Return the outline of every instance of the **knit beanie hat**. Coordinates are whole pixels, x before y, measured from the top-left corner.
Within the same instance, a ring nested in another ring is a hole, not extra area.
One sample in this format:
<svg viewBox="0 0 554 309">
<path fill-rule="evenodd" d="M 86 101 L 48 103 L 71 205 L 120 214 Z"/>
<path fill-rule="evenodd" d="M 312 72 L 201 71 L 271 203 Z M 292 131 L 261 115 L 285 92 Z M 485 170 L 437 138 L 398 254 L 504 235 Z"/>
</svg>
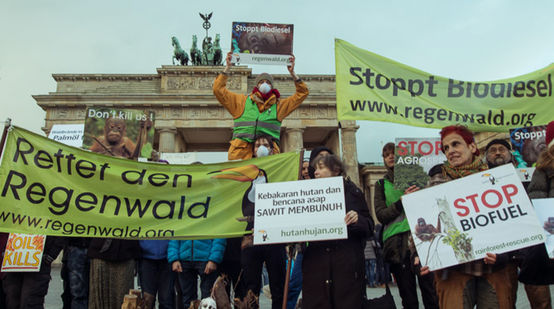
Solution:
<svg viewBox="0 0 554 309">
<path fill-rule="evenodd" d="M 545 142 L 548 148 L 554 146 L 554 121 L 552 121 L 547 125 L 546 132 Z"/>
<path fill-rule="evenodd" d="M 485 151 L 489 151 L 488 150 L 491 146 L 496 144 L 500 144 L 504 146 L 510 151 L 511 151 L 511 147 L 509 143 L 506 140 L 502 139 L 494 139 L 486 145 L 485 150 Z"/>
<path fill-rule="evenodd" d="M 266 73 L 262 73 L 256 78 L 255 83 L 255 85 L 258 85 L 259 82 L 264 79 L 269 81 L 272 86 L 274 86 L 274 82 L 273 78 L 270 74 Z"/>
</svg>

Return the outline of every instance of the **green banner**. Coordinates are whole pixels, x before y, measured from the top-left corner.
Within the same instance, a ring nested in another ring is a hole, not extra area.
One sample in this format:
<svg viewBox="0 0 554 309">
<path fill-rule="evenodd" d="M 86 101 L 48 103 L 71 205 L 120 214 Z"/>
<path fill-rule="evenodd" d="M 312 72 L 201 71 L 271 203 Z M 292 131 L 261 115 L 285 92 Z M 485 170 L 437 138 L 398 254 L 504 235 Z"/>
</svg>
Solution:
<svg viewBox="0 0 554 309">
<path fill-rule="evenodd" d="M 554 64 L 537 71 L 517 77 L 495 81 L 478 82 L 457 80 L 433 75 L 361 49 L 340 39 L 335 39 L 337 111 L 337 120 L 368 120 L 400 123 L 415 126 L 438 128 L 458 123 L 465 125 L 475 131 L 506 131 L 510 128 L 546 124 L 552 120 L 552 111 L 554 107 L 552 77 L 554 69 Z"/>
<path fill-rule="evenodd" d="M 246 222 L 237 220 L 244 217 L 243 210 L 248 200 L 253 200 L 254 195 L 251 191 L 253 183 L 293 181 L 298 179 L 300 159 L 299 153 L 286 153 L 245 161 L 200 165 L 170 165 L 154 163 L 145 163 L 102 155 L 62 144 L 17 127 L 10 127 L 0 169 L 0 231 L 64 236 L 131 238 L 171 238 L 194 239 L 234 237 L 245 234 Z"/>
</svg>

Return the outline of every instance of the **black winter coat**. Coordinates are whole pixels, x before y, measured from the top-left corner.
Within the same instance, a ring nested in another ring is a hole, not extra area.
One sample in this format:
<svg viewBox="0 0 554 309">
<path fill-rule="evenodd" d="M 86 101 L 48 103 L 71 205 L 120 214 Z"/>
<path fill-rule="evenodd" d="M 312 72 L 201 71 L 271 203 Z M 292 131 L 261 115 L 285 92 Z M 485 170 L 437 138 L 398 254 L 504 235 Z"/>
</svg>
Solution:
<svg viewBox="0 0 554 309">
<path fill-rule="evenodd" d="M 521 264 L 520 269 L 519 281 L 526 284 L 541 285 L 554 284 L 554 261 L 549 259 L 546 251 L 545 244 L 538 245 L 528 248 L 522 250 L 524 257 Z M 550 169 L 542 170 L 536 169 L 533 174 L 532 179 L 528 187 L 528 194 L 531 199 L 546 198 L 554 198 L 554 169 Z"/>
<path fill-rule="evenodd" d="M 364 256 L 363 251 L 366 238 L 373 234 L 373 223 L 364 195 L 361 190 L 349 180 L 345 180 L 344 185 L 346 209 L 346 213 L 354 209 L 358 214 L 358 222 L 347 227 L 348 238 L 343 240 L 310 242 L 305 250 L 302 267 L 303 275 L 303 308 L 315 308 L 319 309 L 336 308 L 361 308 L 365 293 L 364 266 Z"/>
</svg>

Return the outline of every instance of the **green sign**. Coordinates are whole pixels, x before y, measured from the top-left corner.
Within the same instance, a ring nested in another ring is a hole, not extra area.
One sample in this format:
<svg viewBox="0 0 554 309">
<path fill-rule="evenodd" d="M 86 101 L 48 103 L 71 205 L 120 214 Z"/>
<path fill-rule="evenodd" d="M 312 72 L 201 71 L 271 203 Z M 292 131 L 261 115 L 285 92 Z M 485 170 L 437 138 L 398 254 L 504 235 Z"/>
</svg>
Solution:
<svg viewBox="0 0 554 309">
<path fill-rule="evenodd" d="M 245 161 L 200 165 L 170 165 L 154 163 L 145 163 L 103 155 L 64 145 L 17 127 L 12 127 L 9 131 L 0 169 L 0 231 L 5 232 L 67 236 L 127 238 L 172 238 L 193 239 L 235 237 L 245 234 L 246 222 L 237 220 L 243 218 L 243 202 L 251 192 L 252 183 L 293 181 L 298 179 L 300 157 L 298 153 L 286 153 Z"/>
<path fill-rule="evenodd" d="M 524 75 L 504 80 L 479 82 L 458 80 L 433 75 L 369 52 L 339 39 L 335 40 L 337 108 L 337 120 L 369 120 L 400 123 L 415 126 L 438 128 L 458 123 L 465 125 L 475 131 L 506 131 L 510 128 L 546 124 L 552 120 L 552 111 L 554 107 L 553 90 L 553 79 L 554 63 L 543 69 Z"/>
</svg>

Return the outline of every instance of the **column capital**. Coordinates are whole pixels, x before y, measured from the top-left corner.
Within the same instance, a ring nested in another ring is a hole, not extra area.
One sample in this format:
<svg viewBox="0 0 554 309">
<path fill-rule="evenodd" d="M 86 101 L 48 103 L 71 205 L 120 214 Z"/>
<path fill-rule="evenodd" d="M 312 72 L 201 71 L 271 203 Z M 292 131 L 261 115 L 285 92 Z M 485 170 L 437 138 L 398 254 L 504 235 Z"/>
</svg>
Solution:
<svg viewBox="0 0 554 309">
<path fill-rule="evenodd" d="M 160 128 L 156 128 L 156 130 L 160 133 L 171 133 L 175 134 L 177 133 L 177 129 L 176 128 L 166 127 L 162 127 Z"/>
<path fill-rule="evenodd" d="M 344 121 L 340 121 L 339 124 L 341 129 L 344 130 L 352 130 L 357 131 L 355 130 L 359 129 L 359 125 L 356 124 L 356 121 L 350 120 L 346 120 Z"/>
<path fill-rule="evenodd" d="M 304 127 L 300 128 L 302 127 L 286 127 L 285 130 L 288 133 L 294 133 L 296 132 L 303 133 L 305 129 Z"/>
</svg>

